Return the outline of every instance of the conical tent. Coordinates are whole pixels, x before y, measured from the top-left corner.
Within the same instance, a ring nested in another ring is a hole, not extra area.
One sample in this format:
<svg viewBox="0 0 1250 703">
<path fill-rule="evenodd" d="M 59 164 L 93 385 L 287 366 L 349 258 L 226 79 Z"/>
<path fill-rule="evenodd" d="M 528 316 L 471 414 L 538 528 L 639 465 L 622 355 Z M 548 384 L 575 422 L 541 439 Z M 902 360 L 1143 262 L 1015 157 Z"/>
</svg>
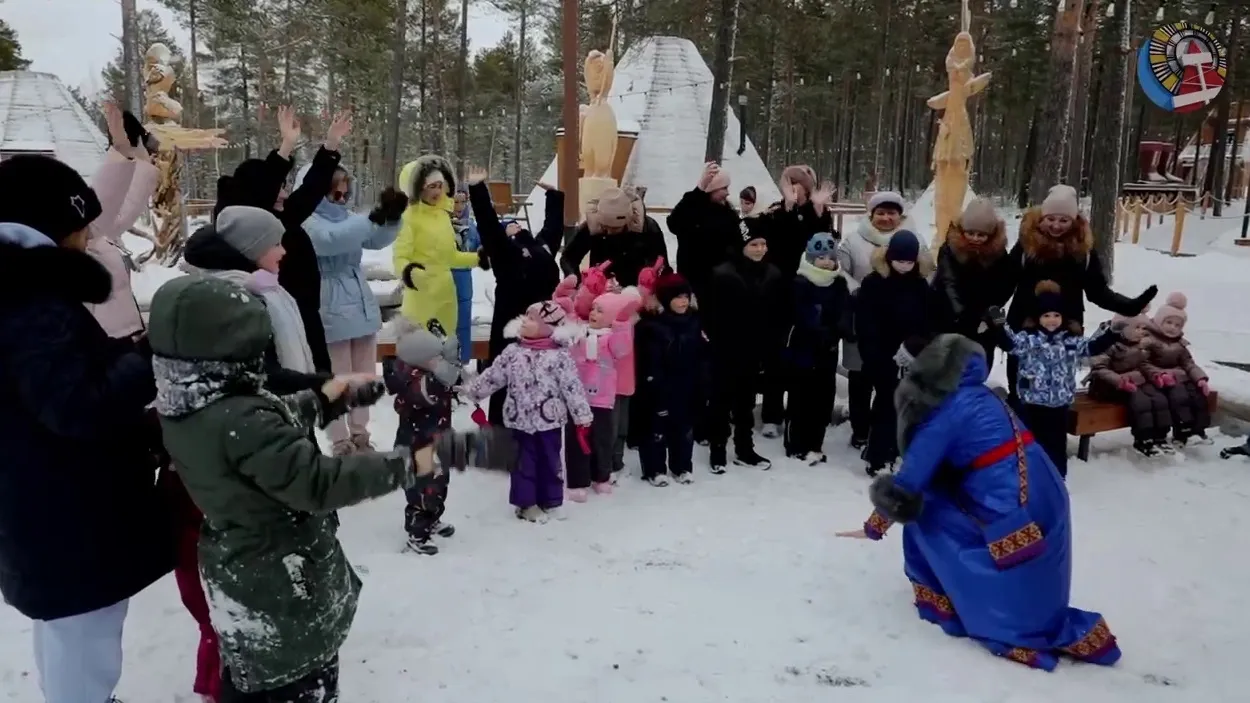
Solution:
<svg viewBox="0 0 1250 703">
<path fill-rule="evenodd" d="M 648 208 L 673 208 L 685 192 L 695 187 L 703 167 L 714 76 L 693 42 L 684 38 L 659 36 L 640 40 L 628 49 L 618 62 L 610 101 L 621 129 L 638 129 L 638 138 L 625 171 L 623 183 L 647 187 L 646 202 Z M 760 204 L 768 204 L 780 199 L 780 193 L 774 180 L 748 138 L 742 155 L 737 153 L 741 139 L 739 121 L 731 108 L 727 116 L 723 168 L 731 177 L 731 197 L 736 203 L 738 191 L 749 185 L 756 187 Z M 544 191 L 536 187 L 530 194 L 525 213 L 535 229 L 541 225 L 545 207 Z M 558 165 L 555 158 L 539 180 L 558 186 Z"/>
</svg>

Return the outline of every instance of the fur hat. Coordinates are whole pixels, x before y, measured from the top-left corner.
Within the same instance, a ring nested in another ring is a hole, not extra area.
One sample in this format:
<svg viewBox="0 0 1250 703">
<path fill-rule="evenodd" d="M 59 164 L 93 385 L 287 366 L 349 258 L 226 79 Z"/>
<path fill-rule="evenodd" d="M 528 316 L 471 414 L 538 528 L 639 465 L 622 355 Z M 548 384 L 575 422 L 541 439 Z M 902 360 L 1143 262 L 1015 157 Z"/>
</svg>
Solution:
<svg viewBox="0 0 1250 703">
<path fill-rule="evenodd" d="M 542 301 L 530 305 L 523 316 L 538 323 L 540 338 L 553 336 L 556 327 L 563 323 L 567 316 L 564 307 L 554 301 Z"/>
<path fill-rule="evenodd" d="M 900 214 L 906 211 L 906 204 L 901 194 L 891 191 L 881 191 L 874 194 L 869 200 L 867 204 L 867 212 L 870 216 L 876 209 L 884 207 L 897 210 Z"/>
<path fill-rule="evenodd" d="M 1061 289 L 1058 283 L 1048 280 L 1044 280 L 1037 283 L 1034 288 L 1035 302 L 1035 311 L 1037 316 L 1052 312 L 1063 314 L 1064 305 Z"/>
<path fill-rule="evenodd" d="M 632 214 L 632 200 L 626 192 L 619 188 L 612 187 L 604 190 L 599 196 L 596 208 L 596 214 L 601 224 L 605 227 L 626 227 Z"/>
<path fill-rule="evenodd" d="M 816 185 L 816 177 L 814 172 L 808 165 L 792 165 L 784 169 L 782 173 L 782 180 L 802 186 L 809 196 L 815 191 Z"/>
<path fill-rule="evenodd" d="M 439 334 L 440 327 L 433 327 L 438 323 L 432 319 L 431 324 L 424 328 L 414 325 L 400 333 L 396 341 L 396 356 L 406 364 L 429 371 L 442 383 L 447 386 L 453 385 L 459 380 L 462 370 L 459 358 L 459 347 L 456 337 Z"/>
<path fill-rule="evenodd" d="M 692 293 L 692 288 L 685 278 L 676 273 L 661 275 L 656 282 L 655 293 L 657 299 L 666 310 L 673 299 L 683 296 L 690 297 Z"/>
<path fill-rule="evenodd" d="M 30 154 L 12 156 L 0 164 L 0 221 L 27 225 L 57 243 L 90 225 L 102 212 L 102 206 L 95 192 L 73 168 L 58 160 L 47 156 Z"/>
<path fill-rule="evenodd" d="M 836 242 L 831 233 L 825 232 L 816 232 L 808 241 L 806 247 L 805 256 L 809 262 L 813 262 L 818 258 L 835 256 Z"/>
<path fill-rule="evenodd" d="M 1187 307 L 1187 297 L 1182 293 L 1178 291 L 1168 295 L 1164 303 L 1153 316 L 1154 323 L 1158 325 L 1168 318 L 1174 318 L 1179 319 L 1182 329 L 1187 322 L 1187 314 L 1184 309 Z"/>
<path fill-rule="evenodd" d="M 918 237 L 909 230 L 904 229 L 898 231 L 891 236 L 885 252 L 885 258 L 887 262 L 897 261 L 902 262 L 917 262 L 920 254 L 920 243 Z"/>
<path fill-rule="evenodd" d="M 1041 206 L 1043 216 L 1053 215 L 1058 216 L 1066 216 L 1075 219 L 1079 214 L 1079 199 L 1077 191 L 1071 186 L 1063 184 L 1052 186 Z"/>
<path fill-rule="evenodd" d="M 960 226 L 963 231 L 967 231 L 989 234 L 994 233 L 1002 221 L 996 211 L 992 202 L 983 198 L 978 198 L 971 201 L 960 216 Z"/>
</svg>

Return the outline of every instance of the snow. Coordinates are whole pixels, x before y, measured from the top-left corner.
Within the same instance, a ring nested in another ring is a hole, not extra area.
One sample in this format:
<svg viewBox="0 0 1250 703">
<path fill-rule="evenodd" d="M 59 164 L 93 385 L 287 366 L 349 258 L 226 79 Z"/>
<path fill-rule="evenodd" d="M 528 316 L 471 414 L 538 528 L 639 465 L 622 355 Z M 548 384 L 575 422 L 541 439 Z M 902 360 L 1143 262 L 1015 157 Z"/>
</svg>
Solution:
<svg viewBox="0 0 1250 703">
<path fill-rule="evenodd" d="M 102 162 L 109 144 L 87 114 L 55 75 L 29 71 L 2 71 L 0 75 L 0 152 L 17 151 L 53 152 L 56 158 L 72 167 L 88 181 Z"/>
<path fill-rule="evenodd" d="M 675 206 L 683 194 L 695 186 L 705 162 L 704 157 L 714 76 L 692 41 L 680 37 L 658 36 L 638 40 L 618 60 L 609 103 L 617 116 L 618 130 L 639 132 L 622 183 L 647 186 L 646 207 L 665 211 Z M 722 168 L 732 179 L 731 200 L 737 202 L 737 192 L 749 185 L 755 186 L 759 203 L 773 203 L 781 198 L 777 185 L 749 138 L 742 156 L 737 154 L 740 141 L 740 125 L 733 108 L 727 114 Z M 544 190 L 535 186 L 522 213 L 532 229 L 541 226 L 545 210 Z M 552 185 L 558 184 L 558 165 L 555 158 L 539 180 Z"/>
</svg>

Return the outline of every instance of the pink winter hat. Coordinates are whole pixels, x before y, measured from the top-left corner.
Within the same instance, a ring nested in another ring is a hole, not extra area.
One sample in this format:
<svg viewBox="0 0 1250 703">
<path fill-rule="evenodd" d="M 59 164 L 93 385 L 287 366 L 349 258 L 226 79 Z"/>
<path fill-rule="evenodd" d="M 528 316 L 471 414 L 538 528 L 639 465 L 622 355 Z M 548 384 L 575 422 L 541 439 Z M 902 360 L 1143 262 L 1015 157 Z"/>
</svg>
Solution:
<svg viewBox="0 0 1250 703">
<path fill-rule="evenodd" d="M 539 337 L 550 337 L 554 332 L 555 327 L 559 326 L 566 318 L 565 309 L 555 301 L 543 301 L 532 304 L 526 311 L 525 317 L 538 323 L 540 331 Z"/>
<path fill-rule="evenodd" d="M 719 190 L 726 190 L 730 187 L 731 181 L 729 174 L 722 170 L 717 172 L 715 176 L 710 181 L 705 192 L 712 193 Z"/>
<path fill-rule="evenodd" d="M 642 298 L 637 288 L 629 287 L 618 293 L 606 293 L 597 297 L 594 302 L 595 306 L 600 308 L 604 315 L 613 322 L 627 321 L 641 308 Z"/>
<path fill-rule="evenodd" d="M 1187 298 L 1182 292 L 1173 292 L 1167 296 L 1164 303 L 1155 314 L 1153 318 L 1156 325 L 1160 324 L 1165 320 L 1169 318 L 1179 318 L 1182 327 L 1187 323 L 1187 314 L 1185 311 L 1187 304 Z"/>
</svg>

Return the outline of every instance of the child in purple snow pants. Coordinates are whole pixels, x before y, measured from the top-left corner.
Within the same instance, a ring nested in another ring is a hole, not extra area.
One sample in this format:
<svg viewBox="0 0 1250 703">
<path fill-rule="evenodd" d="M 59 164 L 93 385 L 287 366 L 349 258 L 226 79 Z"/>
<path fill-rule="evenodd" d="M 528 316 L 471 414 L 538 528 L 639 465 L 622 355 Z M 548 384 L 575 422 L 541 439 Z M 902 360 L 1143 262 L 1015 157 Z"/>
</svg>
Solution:
<svg viewBox="0 0 1250 703">
<path fill-rule="evenodd" d="M 561 465 L 561 445 L 562 433 L 558 428 L 535 433 L 513 430 L 517 451 L 516 464 L 510 474 L 510 503 L 519 509 L 536 506 L 545 511 L 560 507 L 563 503 L 564 486 Z"/>
</svg>

